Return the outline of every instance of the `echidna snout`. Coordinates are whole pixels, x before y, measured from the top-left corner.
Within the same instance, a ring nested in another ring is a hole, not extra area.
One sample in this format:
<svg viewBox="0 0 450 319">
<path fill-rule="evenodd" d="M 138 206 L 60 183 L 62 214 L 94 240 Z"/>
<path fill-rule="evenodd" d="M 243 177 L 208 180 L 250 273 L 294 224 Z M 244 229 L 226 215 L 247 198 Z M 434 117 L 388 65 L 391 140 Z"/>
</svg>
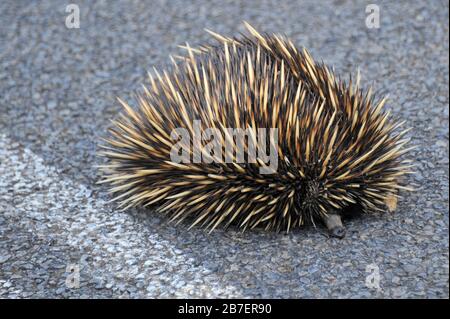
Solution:
<svg viewBox="0 0 450 319">
<path fill-rule="evenodd" d="M 304 209 L 313 210 L 318 209 L 319 202 L 328 196 L 323 188 L 323 185 L 319 182 L 315 180 L 308 180 L 304 185 L 304 189 L 303 196 L 302 205 Z M 339 238 L 343 238 L 346 232 L 342 222 L 341 215 L 340 211 L 331 210 L 327 214 L 322 216 L 322 221 L 328 230 L 329 234 L 333 237 Z"/>
<path fill-rule="evenodd" d="M 342 223 L 341 216 L 340 214 L 336 213 L 332 212 L 334 213 L 330 213 L 325 217 L 323 217 L 324 222 L 331 236 L 339 238 L 343 238 L 345 235 L 346 231 Z"/>
</svg>

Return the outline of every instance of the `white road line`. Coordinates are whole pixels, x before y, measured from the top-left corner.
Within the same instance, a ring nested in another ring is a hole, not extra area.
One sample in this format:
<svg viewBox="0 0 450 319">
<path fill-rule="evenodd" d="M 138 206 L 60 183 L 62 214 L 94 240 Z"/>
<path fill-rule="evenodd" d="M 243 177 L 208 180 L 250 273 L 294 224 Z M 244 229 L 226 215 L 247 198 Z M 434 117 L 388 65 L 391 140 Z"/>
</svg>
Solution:
<svg viewBox="0 0 450 319">
<path fill-rule="evenodd" d="M 42 238 L 51 237 L 56 239 L 56 245 L 61 245 L 68 262 L 74 262 L 74 256 L 81 256 L 81 287 L 84 279 L 102 282 L 105 287 L 111 289 L 125 285 L 124 289 L 141 281 L 145 284 L 138 291 L 145 291 L 146 297 L 243 297 L 238 288 L 221 283 L 220 279 L 206 267 L 194 264 L 194 259 L 176 248 L 174 243 L 169 241 L 145 225 L 139 224 L 130 214 L 113 212 L 106 204 L 104 200 L 92 197 L 92 191 L 88 185 L 77 184 L 73 181 L 58 175 L 55 168 L 46 165 L 41 157 L 12 141 L 5 134 L 0 134 L 0 201 L 9 208 L 8 212 L 21 220 L 29 219 L 32 233 Z M 65 278 L 61 278 L 57 281 L 64 285 Z M 12 202 L 14 198 L 15 208 Z"/>
</svg>

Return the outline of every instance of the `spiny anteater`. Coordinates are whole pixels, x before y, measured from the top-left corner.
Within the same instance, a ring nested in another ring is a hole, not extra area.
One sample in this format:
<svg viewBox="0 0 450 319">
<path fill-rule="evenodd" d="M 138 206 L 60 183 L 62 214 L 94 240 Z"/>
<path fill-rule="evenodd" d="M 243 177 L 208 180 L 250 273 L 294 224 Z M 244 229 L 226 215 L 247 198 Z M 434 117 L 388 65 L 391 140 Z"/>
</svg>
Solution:
<svg viewBox="0 0 450 319">
<path fill-rule="evenodd" d="M 108 164 L 100 166 L 104 173 L 103 183 L 108 183 L 120 207 L 125 209 L 135 206 L 150 207 L 170 215 L 170 220 L 182 221 L 189 216 L 193 225 L 200 225 L 212 230 L 221 225 L 236 224 L 243 229 L 258 227 L 288 231 L 292 228 L 306 224 L 324 223 L 334 237 L 343 237 L 345 233 L 340 217 L 350 210 L 371 212 L 395 209 L 399 190 L 409 189 L 400 182 L 411 166 L 399 157 L 409 150 L 403 147 L 409 140 L 402 138 L 408 130 L 397 132 L 402 123 L 392 121 L 388 112 L 383 112 L 384 98 L 376 102 L 370 89 L 366 92 L 359 86 L 359 72 L 356 81 L 350 77 L 347 83 L 338 77 L 325 64 L 315 62 L 306 50 L 298 50 L 290 40 L 278 35 L 261 34 L 246 23 L 250 35 L 232 39 L 209 31 L 219 43 L 194 49 L 186 46 L 188 54 L 173 64 L 173 70 L 162 75 L 155 70 L 156 78 L 150 75 L 151 85 L 137 95 L 138 107 L 134 109 L 119 99 L 125 110 L 115 122 L 101 154 L 107 157 Z M 259 152 L 257 158 L 251 157 L 254 145 L 275 149 L 276 163 L 269 163 Z M 278 141 L 263 135 L 256 138 L 256 128 L 276 128 Z M 229 128 L 246 130 L 246 139 L 238 141 L 238 135 L 231 135 Z M 186 140 L 174 133 L 178 129 L 196 138 Z M 182 162 L 174 161 L 171 155 L 177 143 L 176 155 L 181 155 Z M 245 161 L 238 161 L 238 145 L 245 153 Z M 263 173 L 269 164 L 275 164 L 276 170 Z M 221 134 L 204 135 L 208 127 Z M 198 127 L 202 128 L 203 136 L 198 139 Z M 224 147 L 231 142 L 237 149 Z"/>
</svg>

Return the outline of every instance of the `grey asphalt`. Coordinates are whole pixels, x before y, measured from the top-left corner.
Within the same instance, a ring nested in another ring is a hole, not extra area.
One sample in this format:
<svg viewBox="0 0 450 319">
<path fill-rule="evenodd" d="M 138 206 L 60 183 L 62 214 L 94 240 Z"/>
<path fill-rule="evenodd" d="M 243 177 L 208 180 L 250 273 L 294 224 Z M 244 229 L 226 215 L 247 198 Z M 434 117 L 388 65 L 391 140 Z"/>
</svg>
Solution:
<svg viewBox="0 0 450 319">
<path fill-rule="evenodd" d="M 368 29 L 365 23 L 367 2 L 361 1 L 88 1 L 76 0 L 81 12 L 80 29 L 66 29 L 66 3 L 62 1 L 0 1 L 0 298 L 80 297 L 149 298 L 179 297 L 362 298 L 449 298 L 449 292 L 449 31 L 449 5 L 447 1 L 373 1 L 380 7 L 380 28 Z M 169 54 L 180 54 L 177 45 L 187 42 L 194 46 L 211 40 L 204 27 L 230 36 L 244 30 L 242 20 L 248 21 L 260 31 L 285 33 L 299 46 L 306 46 L 316 58 L 335 66 L 337 72 L 346 75 L 360 67 L 363 84 L 373 84 L 377 93 L 391 95 L 387 108 L 413 128 L 410 137 L 417 148 L 409 155 L 416 165 L 416 174 L 409 179 L 418 191 L 404 194 L 396 213 L 349 220 L 347 237 L 342 240 L 328 238 L 320 231 L 310 228 L 295 230 L 287 235 L 254 231 L 243 234 L 234 230 L 217 230 L 210 235 L 199 229 L 187 230 L 186 224 L 172 225 L 156 213 L 140 210 L 116 211 L 104 189 L 95 185 L 99 175 L 94 165 L 100 161 L 95 155 L 98 141 L 120 109 L 114 98 L 119 96 L 131 102 L 133 92 L 145 81 L 147 69 L 169 65 Z M 373 280 L 378 266 L 379 290 Z M 72 280 L 77 273 L 79 267 L 79 286 Z"/>
</svg>

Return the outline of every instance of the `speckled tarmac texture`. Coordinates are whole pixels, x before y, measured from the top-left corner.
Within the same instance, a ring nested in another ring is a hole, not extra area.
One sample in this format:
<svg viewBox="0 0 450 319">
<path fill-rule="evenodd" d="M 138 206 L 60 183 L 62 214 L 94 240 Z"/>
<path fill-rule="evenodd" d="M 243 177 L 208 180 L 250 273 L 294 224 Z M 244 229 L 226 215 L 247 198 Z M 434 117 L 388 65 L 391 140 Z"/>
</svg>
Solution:
<svg viewBox="0 0 450 319">
<path fill-rule="evenodd" d="M 368 29 L 365 24 L 365 1 L 174 1 L 78 1 L 81 15 L 80 29 L 66 29 L 65 1 L 0 1 L 0 298 L 73 297 L 263 297 L 286 298 L 308 297 L 449 298 L 449 189 L 448 185 L 449 145 L 449 7 L 447 1 L 408 1 L 376 2 L 380 8 L 380 29 Z M 377 94 L 390 94 L 389 109 L 411 127 L 412 144 L 418 146 L 411 154 L 417 170 L 409 182 L 417 187 L 417 192 L 405 194 L 396 213 L 351 220 L 344 240 L 328 238 L 313 228 L 295 230 L 287 235 L 254 231 L 243 234 L 234 230 L 218 230 L 209 235 L 202 230 L 168 224 L 159 214 L 140 210 L 116 211 L 104 189 L 94 185 L 100 174 L 95 170 L 97 141 L 120 109 L 114 98 L 119 95 L 130 102 L 133 91 L 146 79 L 146 71 L 153 66 L 163 67 L 169 63 L 168 55 L 180 53 L 177 45 L 187 42 L 195 46 L 211 39 L 204 28 L 231 35 L 244 30 L 241 20 L 248 21 L 261 31 L 285 33 L 298 45 L 307 47 L 315 57 L 335 66 L 338 73 L 347 74 L 361 67 L 362 83 L 374 85 Z M 380 290 L 366 287 L 367 265 L 377 265 L 380 275 Z M 66 285 L 67 268 L 70 264 L 79 266 L 80 286 Z"/>
</svg>

